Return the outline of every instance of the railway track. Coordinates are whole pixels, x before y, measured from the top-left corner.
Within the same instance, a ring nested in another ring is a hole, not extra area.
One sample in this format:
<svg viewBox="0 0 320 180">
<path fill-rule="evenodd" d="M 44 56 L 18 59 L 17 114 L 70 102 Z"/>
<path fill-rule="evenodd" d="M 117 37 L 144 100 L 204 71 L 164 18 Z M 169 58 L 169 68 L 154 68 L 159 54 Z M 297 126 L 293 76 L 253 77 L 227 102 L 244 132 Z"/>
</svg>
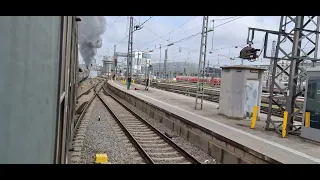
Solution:
<svg viewBox="0 0 320 180">
<path fill-rule="evenodd" d="M 133 145 L 137 152 L 133 151 L 133 153 L 139 154 L 143 161 L 139 161 L 149 164 L 200 164 L 200 162 L 198 161 L 163 134 L 137 114 L 136 114 L 123 104 L 119 101 L 111 94 L 108 93 L 103 87 L 97 95 L 101 101 L 113 117 L 119 126 L 118 131 L 121 137 L 121 138 L 128 139 L 129 146 Z M 135 160 L 139 160 L 138 156 Z M 123 133 L 119 132 L 122 131 Z"/>
<path fill-rule="evenodd" d="M 90 88 L 85 92 L 80 95 L 77 99 L 80 99 L 83 95 L 87 95 L 91 92 L 95 93 L 94 94 L 88 101 L 83 102 L 83 104 L 79 107 L 75 116 L 74 125 L 74 129 L 73 133 L 74 135 L 77 131 L 81 122 L 81 121 L 85 114 L 88 108 L 91 104 L 93 100 L 96 96 L 96 92 L 100 92 L 99 91 L 101 88 L 103 83 L 104 82 L 100 80 L 99 82 L 98 82 Z"/>
<path fill-rule="evenodd" d="M 77 99 L 79 99 L 84 95 L 90 94 L 89 93 L 92 89 L 93 88 L 96 86 L 94 85 L 87 90 L 77 96 Z"/>
<path fill-rule="evenodd" d="M 99 85 L 100 80 L 99 82 L 91 86 L 90 88 L 83 92 L 78 95 L 77 94 L 77 99 L 79 99 L 84 95 L 85 95 L 89 94 L 92 89 L 97 86 L 98 83 Z"/>
</svg>

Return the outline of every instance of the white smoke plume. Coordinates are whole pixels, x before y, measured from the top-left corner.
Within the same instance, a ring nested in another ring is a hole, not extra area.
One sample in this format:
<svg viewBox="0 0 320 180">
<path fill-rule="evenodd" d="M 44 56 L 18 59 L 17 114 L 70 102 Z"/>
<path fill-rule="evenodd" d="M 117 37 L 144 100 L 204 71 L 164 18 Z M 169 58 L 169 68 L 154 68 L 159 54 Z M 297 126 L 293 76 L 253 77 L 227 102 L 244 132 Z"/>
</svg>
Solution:
<svg viewBox="0 0 320 180">
<path fill-rule="evenodd" d="M 78 24 L 78 30 L 79 36 L 78 40 L 79 46 L 79 51 L 81 55 L 82 59 L 85 63 L 87 67 L 87 68 L 91 66 L 92 61 L 93 61 L 95 56 L 97 53 L 97 49 L 102 47 L 102 36 L 106 30 L 106 19 L 102 16 L 80 16 L 78 17 L 82 19 L 81 20 Z"/>
</svg>

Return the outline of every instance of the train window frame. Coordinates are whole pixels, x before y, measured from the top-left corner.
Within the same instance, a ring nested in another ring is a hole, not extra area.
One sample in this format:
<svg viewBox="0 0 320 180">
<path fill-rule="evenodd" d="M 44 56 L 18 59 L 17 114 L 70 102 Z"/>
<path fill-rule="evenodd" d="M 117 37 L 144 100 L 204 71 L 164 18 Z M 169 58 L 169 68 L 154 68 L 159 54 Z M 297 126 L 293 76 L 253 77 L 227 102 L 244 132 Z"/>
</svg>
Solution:
<svg viewBox="0 0 320 180">
<path fill-rule="evenodd" d="M 62 27 L 61 26 L 62 30 L 61 47 L 61 55 L 60 59 L 61 63 L 60 70 L 61 68 L 60 85 L 60 95 L 62 95 L 65 90 L 65 74 L 66 58 L 65 59 L 66 50 L 67 28 L 67 21 L 65 16 L 62 16 L 63 20 Z"/>
<path fill-rule="evenodd" d="M 71 68 L 71 58 L 72 30 L 72 25 L 73 20 L 72 16 L 68 16 L 66 17 L 67 21 L 67 25 L 66 30 L 67 34 L 66 38 L 66 54 L 65 52 L 66 62 L 65 71 L 67 72 L 65 76 L 65 91 L 67 95 L 65 99 L 65 107 L 63 123 L 63 147 L 62 145 L 63 156 L 61 157 L 61 161 L 63 162 L 67 161 L 67 156 L 69 148 L 69 141 L 70 135 L 68 131 L 70 126 L 70 122 L 68 121 L 70 118 L 70 113 L 71 109 L 67 107 L 72 107 L 70 106 L 71 94 L 69 84 L 71 78 L 71 72 L 70 74 Z"/>
<path fill-rule="evenodd" d="M 68 131 L 70 124 L 69 126 L 68 120 L 70 119 L 68 116 L 69 112 L 72 111 L 69 101 L 70 101 L 70 93 L 69 84 L 71 76 L 72 76 L 70 72 L 72 67 L 70 66 L 71 62 L 71 55 L 70 51 L 71 51 L 70 47 L 72 39 L 70 38 L 72 34 L 72 21 L 75 19 L 71 16 L 61 16 L 61 27 L 60 58 L 59 57 L 60 65 L 59 64 L 60 72 L 59 83 L 58 87 L 60 97 L 58 107 L 58 114 L 56 136 L 56 145 L 55 162 L 56 164 L 67 163 L 68 161 L 68 157 L 69 143 L 70 135 Z"/>
<path fill-rule="evenodd" d="M 59 102 L 57 110 L 58 110 L 56 136 L 55 159 L 55 163 L 59 165 L 62 161 L 61 160 L 63 156 L 63 152 L 61 146 L 63 142 L 63 128 L 63 124 L 65 104 L 65 95 L 66 95 L 64 90 L 65 80 L 65 70 L 64 72 L 65 66 L 65 49 L 66 43 L 65 45 L 66 33 L 66 24 L 67 26 L 66 16 L 61 16 L 61 25 L 60 29 L 61 33 L 60 38 L 60 44 L 59 71 L 59 85 L 58 83 L 59 89 L 58 87 Z"/>
<path fill-rule="evenodd" d="M 307 98 L 310 99 L 314 100 L 315 98 L 316 92 L 315 94 L 314 87 L 315 85 L 316 87 L 316 81 L 312 79 L 310 80 L 309 78 L 308 83 L 308 85 Z"/>
<path fill-rule="evenodd" d="M 68 100 L 69 92 L 68 88 L 69 70 L 69 62 L 70 60 L 68 56 L 69 48 L 69 29 L 70 28 L 69 21 L 69 16 L 66 16 L 64 17 L 66 22 L 64 32 L 65 32 L 64 41 L 64 46 L 65 44 L 63 56 L 64 56 L 64 68 L 63 66 L 64 74 L 64 82 L 63 84 L 64 88 L 64 92 L 66 95 L 64 99 L 63 104 L 60 105 L 63 106 L 64 106 L 64 111 L 59 113 L 64 114 L 60 116 L 64 118 L 59 120 L 62 125 L 62 129 L 61 130 L 62 136 L 60 140 L 62 141 L 62 145 L 60 148 L 61 153 L 60 157 L 60 161 L 61 163 L 65 163 L 66 161 L 67 153 L 66 148 L 67 150 L 66 142 L 67 120 L 67 112 L 69 111 L 68 106 Z"/>
<path fill-rule="evenodd" d="M 67 112 L 67 123 L 66 128 L 67 126 L 66 137 L 66 145 L 67 143 L 66 149 L 66 153 L 71 148 L 72 144 L 72 140 L 73 136 L 72 135 L 74 122 L 73 124 L 73 116 L 75 111 L 74 106 L 75 102 L 75 98 L 74 94 L 76 91 L 75 92 L 74 82 L 74 78 L 77 67 L 76 65 L 75 67 L 75 54 L 74 54 L 76 42 L 75 43 L 75 38 L 76 34 L 74 33 L 75 29 L 74 27 L 76 23 L 75 17 L 70 17 L 69 19 L 70 25 L 68 29 L 69 30 L 68 34 L 70 37 L 70 41 L 68 45 L 69 49 L 69 55 L 68 53 L 69 61 L 69 69 L 68 67 L 69 74 L 67 86 L 68 88 L 68 104 L 69 108 Z"/>
</svg>

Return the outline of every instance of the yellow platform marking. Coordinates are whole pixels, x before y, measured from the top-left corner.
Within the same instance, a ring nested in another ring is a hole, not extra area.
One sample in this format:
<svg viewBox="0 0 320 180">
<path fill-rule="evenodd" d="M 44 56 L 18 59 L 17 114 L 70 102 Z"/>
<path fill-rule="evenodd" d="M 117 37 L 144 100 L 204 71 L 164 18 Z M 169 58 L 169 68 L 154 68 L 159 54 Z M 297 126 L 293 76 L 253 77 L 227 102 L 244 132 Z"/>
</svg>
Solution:
<svg viewBox="0 0 320 180">
<path fill-rule="evenodd" d="M 99 164 L 103 164 L 108 163 L 108 158 L 107 154 L 96 154 L 95 157 L 95 163 Z"/>
<path fill-rule="evenodd" d="M 305 112 L 305 127 L 310 127 L 310 112 Z"/>
<path fill-rule="evenodd" d="M 253 129 L 255 128 L 256 124 L 257 117 L 258 111 L 258 106 L 254 106 L 252 116 L 251 124 L 250 128 Z"/>
</svg>

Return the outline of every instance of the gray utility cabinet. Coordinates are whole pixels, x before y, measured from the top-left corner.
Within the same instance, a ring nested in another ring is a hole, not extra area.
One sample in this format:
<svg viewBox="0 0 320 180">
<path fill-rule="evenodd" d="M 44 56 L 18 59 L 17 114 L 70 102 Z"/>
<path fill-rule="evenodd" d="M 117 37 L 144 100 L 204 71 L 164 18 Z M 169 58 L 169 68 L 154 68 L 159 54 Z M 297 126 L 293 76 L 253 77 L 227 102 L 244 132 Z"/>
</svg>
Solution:
<svg viewBox="0 0 320 180">
<path fill-rule="evenodd" d="M 220 96 L 219 103 L 219 114 L 224 115 L 230 118 L 239 119 L 245 119 L 250 120 L 252 116 L 253 107 L 257 104 L 259 108 L 258 115 L 259 118 L 260 107 L 261 103 L 262 81 L 263 72 L 265 69 L 248 66 L 240 65 L 235 66 L 228 66 L 222 67 L 221 80 Z"/>
<path fill-rule="evenodd" d="M 103 60 L 103 73 L 107 73 L 107 75 L 110 75 L 113 69 L 113 67 L 114 65 L 112 60 Z"/>
<path fill-rule="evenodd" d="M 303 117 L 303 122 L 301 130 L 301 137 L 315 141 L 316 141 L 320 142 L 320 68 L 308 68 L 307 71 L 306 87 L 305 92 L 304 108 Z M 310 112 L 310 127 L 305 127 L 305 112 Z"/>
</svg>

